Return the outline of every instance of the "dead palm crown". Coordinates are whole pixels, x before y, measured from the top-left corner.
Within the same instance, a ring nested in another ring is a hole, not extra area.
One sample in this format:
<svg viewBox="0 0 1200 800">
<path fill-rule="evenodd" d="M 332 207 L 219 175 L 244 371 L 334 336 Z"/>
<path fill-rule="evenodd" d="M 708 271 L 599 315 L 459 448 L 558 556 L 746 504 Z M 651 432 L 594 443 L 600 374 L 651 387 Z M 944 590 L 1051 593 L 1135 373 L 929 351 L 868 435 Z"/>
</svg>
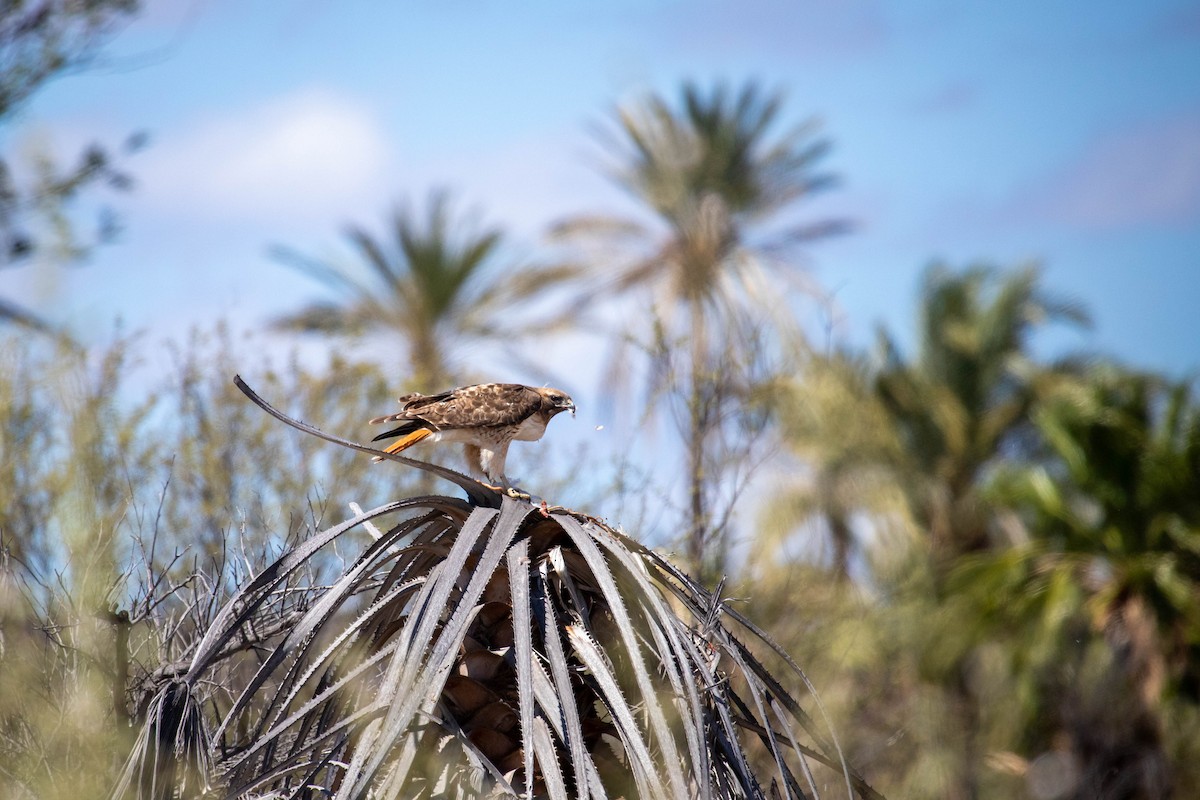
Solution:
<svg viewBox="0 0 1200 800">
<path fill-rule="evenodd" d="M 416 798 L 421 797 L 676 798 L 878 796 L 845 762 L 835 744 L 724 622 L 766 645 L 793 671 L 787 682 L 808 685 L 799 667 L 759 629 L 654 552 L 588 516 L 506 497 L 446 468 L 389 456 L 455 482 L 468 498 L 425 496 L 388 503 L 319 533 L 284 554 L 234 595 L 199 639 L 186 673 L 163 683 L 149 704 L 141 736 L 114 797 Z M 374 541 L 348 560 L 331 585 L 300 590 L 296 579 L 306 565 L 355 529 L 367 529 Z M 230 667 L 228 653 L 274 612 L 289 592 L 306 599 L 289 606 L 293 622 L 252 658 Z M 369 453 L 375 450 L 330 436 L 280 414 L 238 380 L 239 387 L 266 411 L 304 431 Z"/>
</svg>

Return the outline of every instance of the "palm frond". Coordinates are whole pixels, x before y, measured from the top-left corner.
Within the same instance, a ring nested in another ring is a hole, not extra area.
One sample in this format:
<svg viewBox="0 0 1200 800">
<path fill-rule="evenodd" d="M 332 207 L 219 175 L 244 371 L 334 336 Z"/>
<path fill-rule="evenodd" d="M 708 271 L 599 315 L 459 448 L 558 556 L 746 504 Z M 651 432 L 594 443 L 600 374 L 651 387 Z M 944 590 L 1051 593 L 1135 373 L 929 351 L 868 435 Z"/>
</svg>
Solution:
<svg viewBox="0 0 1200 800">
<path fill-rule="evenodd" d="M 365 292 L 365 287 L 350 276 L 346 271 L 323 260 L 311 257 L 287 247 L 274 246 L 269 249 L 269 254 L 273 259 L 338 291 L 345 292 L 353 296 Z"/>
<path fill-rule="evenodd" d="M 326 301 L 317 301 L 297 311 L 275 317 L 271 321 L 271 325 L 274 329 L 314 333 L 359 334 L 372 325 L 372 318 L 359 313 L 357 309 Z"/>
<path fill-rule="evenodd" d="M 402 294 L 406 269 L 404 263 L 396 263 L 386 252 L 383 246 L 366 231 L 356 226 L 348 226 L 344 232 L 345 236 L 358 251 L 363 261 L 380 280 L 388 292 L 397 295 Z M 403 218 L 398 211 L 393 224 L 400 226 Z"/>
</svg>

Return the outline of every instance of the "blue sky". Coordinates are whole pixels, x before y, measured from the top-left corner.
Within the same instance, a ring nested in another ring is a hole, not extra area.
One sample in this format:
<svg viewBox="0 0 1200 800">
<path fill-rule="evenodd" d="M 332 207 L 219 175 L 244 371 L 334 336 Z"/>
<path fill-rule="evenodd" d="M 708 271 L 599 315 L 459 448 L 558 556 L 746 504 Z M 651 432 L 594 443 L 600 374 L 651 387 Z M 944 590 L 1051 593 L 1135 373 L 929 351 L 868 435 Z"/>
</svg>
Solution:
<svg viewBox="0 0 1200 800">
<path fill-rule="evenodd" d="M 599 152 L 588 130 L 615 106 L 651 89 L 673 95 L 683 79 L 740 81 L 751 77 L 786 92 L 788 122 L 818 117 L 835 146 L 828 163 L 842 184 L 799 209 L 814 219 L 846 215 L 857 222 L 856 234 L 812 246 L 805 267 L 837 306 L 835 335 L 865 343 L 880 320 L 905 337 L 911 328 L 918 277 L 930 260 L 1044 263 L 1046 289 L 1086 304 L 1096 321 L 1092 332 L 1048 336 L 1046 348 L 1086 347 L 1180 377 L 1194 374 L 1200 357 L 1200 2 L 1014 2 L 985 4 L 923 0 L 683 1 L 366 3 L 325 0 L 171 0 L 155 3 L 114 41 L 96 69 L 61 79 L 46 89 L 0 137 L 8 150 L 46 149 L 69 157 L 90 137 L 116 144 L 132 131 L 147 130 L 151 145 L 126 162 L 138 189 L 115 199 L 125 233 L 81 269 L 45 264 L 0 272 L 0 290 L 89 337 L 106 338 L 115 318 L 158 339 L 223 319 L 245 330 L 322 293 L 319 287 L 267 258 L 272 243 L 335 257 L 343 252 L 339 230 L 350 221 L 378 229 L 394 201 L 444 185 L 513 232 L 520 247 L 534 254 L 549 223 L 576 213 L 634 208 L 595 168 Z"/>
</svg>

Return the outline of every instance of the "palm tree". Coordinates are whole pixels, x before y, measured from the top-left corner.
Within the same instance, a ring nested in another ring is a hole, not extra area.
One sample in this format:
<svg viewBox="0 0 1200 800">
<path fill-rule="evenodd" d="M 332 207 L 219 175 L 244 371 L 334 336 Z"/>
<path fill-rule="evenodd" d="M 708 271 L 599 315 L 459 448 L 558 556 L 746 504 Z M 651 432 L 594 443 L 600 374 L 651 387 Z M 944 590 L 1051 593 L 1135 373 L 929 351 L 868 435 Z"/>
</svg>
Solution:
<svg viewBox="0 0 1200 800">
<path fill-rule="evenodd" d="M 1032 457 L 1030 412 L 1035 398 L 1047 390 L 1070 363 L 1042 366 L 1029 354 L 1029 339 L 1035 325 L 1050 318 L 1083 319 L 1077 308 L 1048 299 L 1038 288 L 1036 270 L 1028 268 L 1003 274 L 982 265 L 955 272 L 942 265 L 932 265 L 924 276 L 915 355 L 906 358 L 892 336 L 880 331 L 878 359 L 874 367 L 851 355 L 814 356 L 790 388 L 780 417 L 790 447 L 805 463 L 801 481 L 776 505 L 792 511 L 788 529 L 764 524 L 760 542 L 779 551 L 775 540 L 795 530 L 797 515 L 819 523 L 833 542 L 834 568 L 844 578 L 853 546 L 851 522 L 858 514 L 882 531 L 896 524 L 914 533 L 915 547 L 878 547 L 872 552 L 875 584 L 901 607 L 945 609 L 953 594 L 948 577 L 963 555 L 993 548 L 999 527 L 986 490 L 989 476 L 1005 458 Z M 934 728 L 954 758 L 941 796 L 978 797 L 985 774 L 985 702 L 971 676 L 975 650 L 953 630 L 940 634 L 934 649 L 923 637 L 929 625 L 925 622 L 895 632 L 912 648 L 929 653 L 920 678 L 943 696 L 945 713 Z"/>
<path fill-rule="evenodd" d="M 928 533 L 935 563 L 949 566 L 957 556 L 989 547 L 990 519 L 982 490 L 985 477 L 999 461 L 1028 451 L 1029 414 L 1034 400 L 1070 362 L 1046 366 L 1035 363 L 1027 348 L 1034 326 L 1049 319 L 1084 320 L 1078 308 L 1047 298 L 1037 287 L 1037 270 L 1028 268 L 1003 274 L 982 265 L 957 272 L 937 263 L 924 273 L 916 355 L 907 360 L 890 334 L 880 330 L 876 366 L 848 352 L 812 356 L 783 394 L 781 421 L 788 446 L 807 466 L 807 479 L 785 492 L 791 513 L 763 533 L 777 536 L 801 517 L 817 513 L 833 539 L 835 571 L 844 577 L 852 544 L 848 519 L 856 513 L 890 514 L 897 499 L 918 530 Z"/>
<path fill-rule="evenodd" d="M 1080 380 L 1061 385 L 1033 414 L 1050 458 L 1036 466 L 1004 470 L 998 477 L 992 494 L 1021 512 L 1029 540 L 1012 551 L 969 559 L 956 578 L 983 611 L 982 619 L 1041 633 L 1040 640 L 1054 642 L 1037 665 L 1041 685 L 1074 687 L 1067 710 L 1060 720 L 1083 767 L 1081 796 L 1166 797 L 1170 780 L 1162 711 L 1163 699 L 1174 695 L 1195 704 L 1200 677 L 1200 408 L 1192 398 L 1189 385 L 1102 365 Z M 1106 642 L 1111 664 L 1091 686 L 1078 688 L 1076 673 L 1058 665 L 1072 663 L 1064 629 L 1081 621 Z M 1110 780 L 1114 771 L 1130 776 L 1123 791 Z M 1053 666 L 1065 674 L 1054 683 L 1044 676 Z"/>
<path fill-rule="evenodd" d="M 719 511 L 712 504 L 730 465 L 745 461 L 747 453 L 725 450 L 722 445 L 750 438 L 737 426 L 758 424 L 759 416 L 740 414 L 773 376 L 763 350 L 772 344 L 771 315 L 785 310 L 779 300 L 784 272 L 774 257 L 790 246 L 839 229 L 841 224 L 791 225 L 765 234 L 763 225 L 808 196 L 833 184 L 830 176 L 816 169 L 829 147 L 812 122 L 778 135 L 774 133 L 783 99 L 749 82 L 735 92 L 720 84 L 707 91 L 686 82 L 677 107 L 657 94 L 617 112 L 615 135 L 607 142 L 617 156 L 610 176 L 644 205 L 653 217 L 651 225 L 624 218 L 583 217 L 558 225 L 555 234 L 603 246 L 597 255 L 599 290 L 613 296 L 638 289 L 650 294 L 654 333 L 638 329 L 634 334 L 650 339 L 651 395 L 671 398 L 686 452 L 687 516 L 686 552 L 692 567 L 709 576 L 720 570 L 728 546 Z"/>
<path fill-rule="evenodd" d="M 918 530 L 926 535 L 934 596 L 941 600 L 948 596 L 947 576 L 961 557 L 999 546 L 997 518 L 983 488 L 990 471 L 1003 460 L 1030 457 L 1031 410 L 1036 399 L 1075 366 L 1068 361 L 1047 367 L 1036 363 L 1029 353 L 1029 336 L 1037 323 L 1057 319 L 1083 322 L 1085 317 L 1077 307 L 1047 298 L 1037 287 L 1037 269 L 1029 267 L 1002 275 L 980 265 L 958 273 L 936 264 L 925 273 L 916 356 L 907 362 L 886 332 L 878 337 L 884 362 L 873 389 L 897 435 L 901 457 L 893 467 L 893 477 L 903 493 L 910 515 Z M 983 772 L 983 701 L 970 672 L 975 651 L 964 647 L 945 659 L 939 671 L 963 730 L 961 767 L 953 794 L 964 798 L 978 795 Z"/>
<path fill-rule="evenodd" d="M 898 500 L 902 506 L 895 480 L 904 458 L 895 426 L 874 391 L 874 373 L 868 358 L 848 351 L 838 351 L 825 355 L 813 354 L 800 373 L 787 383 L 779 395 L 778 420 L 787 449 L 799 462 L 792 468 L 776 503 L 770 504 L 767 516 L 759 528 L 751 558 L 757 569 L 769 570 L 769 566 L 787 561 L 780 556 L 800 527 L 814 525 L 828 537 L 830 548 L 830 569 L 838 581 L 848 581 L 855 552 L 854 519 L 864 514 L 878 520 L 895 514 Z"/>
<path fill-rule="evenodd" d="M 307 257 L 287 249 L 276 249 L 276 254 L 289 265 L 311 275 L 343 295 L 341 302 L 321 301 L 274 321 L 278 328 L 306 331 L 349 334 L 385 331 L 399 334 L 406 340 L 411 388 L 425 391 L 446 389 L 461 376 L 451 362 L 454 351 L 474 342 L 499 341 L 538 329 L 523 311 L 516 313 L 518 307 L 575 275 L 572 267 L 516 265 L 502 262 L 504 234 L 496 227 L 481 227 L 474 221 L 453 216 L 449 194 L 441 190 L 431 194 L 423 220 L 407 205 L 398 207 L 391 217 L 391 242 L 378 239 L 358 226 L 349 227 L 345 234 L 368 272 L 364 277 L 362 270 Z"/>
<path fill-rule="evenodd" d="M 928 532 L 935 562 L 947 564 L 958 556 L 987 549 L 992 541 L 980 483 L 1000 458 L 1013 458 L 1027 451 L 1028 418 L 1035 398 L 1074 364 L 1068 360 L 1046 366 L 1036 363 L 1029 352 L 1029 338 L 1036 325 L 1056 319 L 1082 324 L 1087 318 L 1077 306 L 1048 298 L 1037 286 L 1038 270 L 1031 266 L 1005 274 L 978 265 L 957 274 L 937 263 L 925 273 L 916 357 L 907 362 L 891 336 L 881 331 L 878 342 L 883 363 L 873 389 L 897 433 L 904 462 L 896 465 L 895 477 L 905 489 L 912 514 L 922 529 Z"/>
<path fill-rule="evenodd" d="M 1189 652 L 1200 645 L 1200 443 L 1200 406 L 1192 399 L 1189 385 L 1107 366 L 1096 369 L 1086 381 L 1066 386 L 1036 414 L 1037 424 L 1059 464 L 1054 480 L 1049 466 L 1021 476 L 1012 488 L 1030 511 L 1038 538 L 1063 553 L 1076 553 L 1091 565 L 1068 558 L 1071 567 L 1087 569 L 1080 584 L 1088 589 L 1095 626 L 1128 642 L 1128 660 L 1139 677 L 1139 693 L 1148 704 L 1156 705 L 1164 689 L 1198 667 Z"/>
</svg>

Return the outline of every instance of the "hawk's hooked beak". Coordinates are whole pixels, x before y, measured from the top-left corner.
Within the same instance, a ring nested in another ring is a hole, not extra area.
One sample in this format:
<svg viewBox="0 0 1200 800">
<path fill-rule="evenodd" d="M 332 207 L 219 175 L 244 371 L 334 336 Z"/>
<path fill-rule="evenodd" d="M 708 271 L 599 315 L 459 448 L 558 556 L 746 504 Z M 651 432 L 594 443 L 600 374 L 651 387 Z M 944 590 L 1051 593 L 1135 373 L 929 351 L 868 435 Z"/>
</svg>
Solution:
<svg viewBox="0 0 1200 800">
<path fill-rule="evenodd" d="M 569 410 L 573 418 L 576 416 L 576 407 L 573 401 L 569 400 L 567 404 L 564 408 L 567 410 Z"/>
</svg>

